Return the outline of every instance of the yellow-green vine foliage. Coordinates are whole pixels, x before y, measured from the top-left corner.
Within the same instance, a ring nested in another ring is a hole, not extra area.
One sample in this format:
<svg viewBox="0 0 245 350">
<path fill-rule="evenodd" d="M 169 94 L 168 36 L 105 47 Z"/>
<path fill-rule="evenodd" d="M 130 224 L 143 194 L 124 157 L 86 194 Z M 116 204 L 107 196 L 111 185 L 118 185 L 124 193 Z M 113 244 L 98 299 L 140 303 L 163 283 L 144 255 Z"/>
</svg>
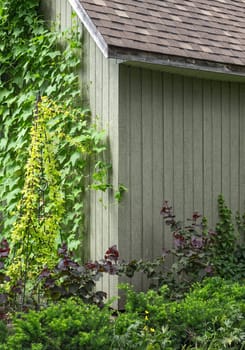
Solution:
<svg viewBox="0 0 245 350">
<path fill-rule="evenodd" d="M 24 187 L 22 191 L 22 197 L 18 206 L 18 210 L 19 216 L 10 235 L 11 249 L 11 256 L 9 270 L 9 275 L 12 281 L 22 280 L 24 282 L 33 280 L 45 266 L 53 268 L 57 261 L 57 245 L 60 241 L 60 226 L 64 209 L 64 201 L 60 184 L 60 176 L 55 159 L 53 140 L 52 136 L 47 127 L 49 120 L 53 118 L 53 109 L 49 107 L 46 100 L 37 104 L 35 119 L 31 131 L 31 140 L 28 160 L 26 166 Z"/>
<path fill-rule="evenodd" d="M 103 131 L 98 131 L 97 126 L 90 123 L 90 114 L 89 110 L 82 110 L 81 108 L 59 103 L 44 97 L 42 103 L 45 108 L 48 108 L 52 116 L 45 127 L 48 129 L 54 144 L 54 153 L 61 176 L 60 186 L 64 197 L 64 205 L 65 211 L 61 222 L 62 234 L 62 241 L 66 241 L 70 249 L 76 249 L 78 245 L 81 245 L 82 237 L 76 234 L 80 227 L 83 216 L 84 203 L 84 198 L 85 192 L 88 187 L 89 179 L 89 167 L 90 161 L 105 150 L 105 145 L 104 140 L 105 136 Z M 99 189 L 103 190 L 105 186 L 106 176 L 101 176 L 98 182 Z M 107 164 L 103 162 L 103 168 L 107 168 Z M 97 168 L 93 171 L 98 173 Z"/>
</svg>

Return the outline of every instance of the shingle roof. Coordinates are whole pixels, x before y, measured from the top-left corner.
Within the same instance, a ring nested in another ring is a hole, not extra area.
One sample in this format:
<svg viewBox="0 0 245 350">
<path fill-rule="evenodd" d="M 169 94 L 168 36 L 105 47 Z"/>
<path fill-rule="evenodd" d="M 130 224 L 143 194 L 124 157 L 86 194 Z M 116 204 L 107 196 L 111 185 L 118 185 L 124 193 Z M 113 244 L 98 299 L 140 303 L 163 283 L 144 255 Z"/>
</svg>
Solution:
<svg viewBox="0 0 245 350">
<path fill-rule="evenodd" d="M 136 50 L 140 52 L 146 52 L 201 60 L 226 64 L 245 66 L 245 0 L 79 0 L 81 5 L 92 21 L 108 46 Z"/>
</svg>

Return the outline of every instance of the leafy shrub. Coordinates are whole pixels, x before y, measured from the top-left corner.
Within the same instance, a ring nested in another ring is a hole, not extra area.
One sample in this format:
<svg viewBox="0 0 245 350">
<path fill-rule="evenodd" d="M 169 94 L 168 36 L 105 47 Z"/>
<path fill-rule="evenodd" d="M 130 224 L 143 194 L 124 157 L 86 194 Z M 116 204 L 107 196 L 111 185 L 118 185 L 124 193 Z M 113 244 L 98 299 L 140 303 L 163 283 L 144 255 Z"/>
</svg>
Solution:
<svg viewBox="0 0 245 350">
<path fill-rule="evenodd" d="M 240 350 L 245 346 L 245 336 L 244 332 L 245 326 L 245 286 L 238 283 L 229 282 L 217 277 L 205 279 L 202 283 L 196 283 L 181 301 L 171 301 L 168 297 L 168 286 L 162 286 L 159 291 L 150 290 L 146 292 L 137 293 L 128 286 L 123 286 L 127 296 L 126 308 L 124 313 L 118 313 L 112 317 L 112 313 L 107 306 L 101 309 L 95 305 L 87 304 L 77 298 L 69 298 L 52 304 L 45 309 L 17 314 L 12 318 L 12 328 L 0 328 L 0 332 L 5 332 L 4 337 L 0 339 L 0 350 L 34 349 L 39 350 L 93 349 L 124 350 L 128 349 L 145 350 L 157 349 L 174 350 L 186 349 L 215 350 L 227 349 Z"/>
<path fill-rule="evenodd" d="M 164 251 L 163 258 L 154 261 L 151 265 L 153 268 L 150 275 L 148 274 L 149 270 L 149 261 L 144 264 L 137 262 L 130 265 L 132 274 L 136 271 L 147 271 L 147 276 L 154 280 L 156 288 L 167 283 L 174 298 L 182 297 L 184 292 L 188 290 L 195 282 L 201 281 L 204 277 L 217 276 L 238 281 L 244 280 L 245 276 L 245 251 L 244 247 L 245 229 L 245 217 L 238 214 L 234 218 L 231 211 L 227 206 L 222 195 L 218 197 L 219 220 L 215 230 L 209 228 L 206 218 L 201 216 L 198 212 L 194 212 L 191 219 L 186 222 L 177 221 L 172 208 L 166 201 L 161 210 L 165 224 L 170 226 L 174 242 L 174 247 L 168 251 Z M 164 259 L 168 255 L 174 256 L 174 262 L 169 269 L 165 266 Z"/>
<path fill-rule="evenodd" d="M 169 324 L 171 328 L 175 327 L 175 340 L 183 343 L 198 344 L 201 346 L 212 343 L 211 342 L 219 344 L 220 348 L 231 345 L 238 350 L 245 340 L 245 335 L 243 332 L 245 324 L 244 320 L 245 312 L 245 286 L 237 283 L 228 282 L 218 278 L 211 278 L 205 280 L 203 284 L 195 284 L 189 294 L 179 303 L 172 303 L 168 310 L 171 322 Z M 233 335 L 235 330 L 236 336 Z"/>
<path fill-rule="evenodd" d="M 0 321 L 0 343 L 3 342 L 1 343 L 5 343 L 7 339 L 7 327 L 6 323 L 1 320 Z"/>
<path fill-rule="evenodd" d="M 213 264 L 218 275 L 225 278 L 230 278 L 237 280 L 245 279 L 245 214 L 241 217 L 238 212 L 236 216 L 237 217 L 233 218 L 232 212 L 227 206 L 222 195 L 218 196 L 218 201 L 219 217 L 220 219 L 216 226 L 216 234 L 214 238 L 213 250 L 212 255 Z"/>
<path fill-rule="evenodd" d="M 168 293 L 172 299 L 181 299 L 186 291 L 190 289 L 193 283 L 200 282 L 206 277 L 218 276 L 236 281 L 243 281 L 245 277 L 245 214 L 241 217 L 238 213 L 234 219 L 231 211 L 226 205 L 223 197 L 221 194 L 218 198 L 219 220 L 215 230 L 209 228 L 206 218 L 201 216 L 198 212 L 194 212 L 191 219 L 189 219 L 185 222 L 178 221 L 175 216 L 172 207 L 165 201 L 161 211 L 165 224 L 169 226 L 173 236 L 174 246 L 169 251 L 164 250 L 162 255 L 150 261 L 134 260 L 127 262 L 118 262 L 117 267 L 117 274 L 121 274 L 131 278 L 135 272 L 140 272 L 146 275 L 150 282 L 150 287 L 157 290 L 163 285 L 167 284 L 169 288 Z M 173 257 L 173 264 L 169 266 L 165 263 L 165 258 L 169 255 Z"/>
<path fill-rule="evenodd" d="M 108 308 L 101 310 L 95 305 L 89 305 L 85 304 L 79 300 L 70 298 L 64 301 L 49 306 L 49 307 L 38 312 L 32 311 L 26 314 L 22 314 L 16 315 L 13 320 L 13 327 L 9 332 L 5 345 L 0 338 L 0 350 L 17 350 L 21 349 L 44 350 L 62 350 L 95 349 L 108 350 L 111 341 L 112 333 L 112 329 L 110 315 Z"/>
<path fill-rule="evenodd" d="M 139 338 L 144 330 L 154 330 L 152 338 L 158 335 L 158 342 L 163 348 L 163 343 L 173 349 L 180 349 L 184 346 L 196 347 L 199 349 L 205 349 L 211 346 L 210 349 L 226 349 L 224 348 L 239 349 L 245 345 L 245 332 L 244 334 L 245 323 L 244 319 L 245 313 L 245 286 L 237 283 L 228 282 L 218 277 L 212 277 L 204 280 L 202 284 L 196 283 L 190 292 L 186 294 L 185 298 L 179 301 L 171 301 L 166 297 L 167 287 L 163 286 L 158 292 L 151 290 L 146 293 L 137 293 L 128 287 L 124 287 L 127 294 L 126 312 L 123 316 L 118 318 L 115 323 L 115 332 L 119 340 L 125 339 L 125 334 L 131 333 L 131 337 Z"/>
<path fill-rule="evenodd" d="M 110 247 L 107 251 L 103 260 L 94 262 L 89 262 L 85 265 L 81 265 L 73 259 L 72 253 L 68 251 L 67 246 L 64 244 L 58 251 L 60 259 L 58 263 L 52 271 L 46 268 L 41 272 L 37 285 L 38 289 L 46 299 L 55 301 L 73 296 L 79 297 L 86 303 L 90 303 L 97 304 L 100 308 L 104 305 L 103 301 L 106 296 L 105 292 L 95 290 L 96 281 L 102 276 L 102 272 L 106 272 L 110 274 L 116 273 L 116 266 L 117 256 L 113 255 L 118 253 L 115 247 Z"/>
<path fill-rule="evenodd" d="M 105 292 L 96 290 L 96 281 L 105 273 L 114 274 L 118 273 L 120 266 L 118 262 L 119 253 L 116 246 L 109 247 L 105 254 L 104 258 L 99 261 L 89 262 L 84 265 L 77 262 L 74 258 L 74 254 L 68 250 L 67 245 L 63 244 L 58 250 L 57 255 L 59 258 L 56 265 L 52 270 L 47 267 L 42 269 L 41 273 L 26 286 L 22 279 L 16 281 L 9 277 L 8 273 L 6 273 L 5 260 L 8 262 L 10 250 L 7 240 L 3 239 L 0 243 L 0 319 L 7 320 L 9 314 L 19 311 L 27 311 L 35 309 L 38 310 L 52 301 L 55 302 L 62 299 L 66 299 L 72 297 L 78 297 L 86 303 L 95 304 L 100 307 L 104 307 L 104 299 L 107 297 Z"/>
<path fill-rule="evenodd" d="M 137 293 L 132 288 L 127 285 L 122 285 L 121 287 L 126 292 L 127 300 L 125 307 L 125 313 L 119 315 L 119 316 L 115 321 L 115 326 L 114 343 L 115 349 L 148 349 L 146 350 L 155 349 L 162 349 L 171 350 L 173 349 L 172 336 L 172 332 L 165 323 L 161 322 L 163 318 L 166 318 L 165 310 L 165 306 L 168 302 L 168 298 L 166 297 L 167 287 L 163 286 L 158 292 L 150 290 L 146 293 L 143 292 Z"/>
</svg>

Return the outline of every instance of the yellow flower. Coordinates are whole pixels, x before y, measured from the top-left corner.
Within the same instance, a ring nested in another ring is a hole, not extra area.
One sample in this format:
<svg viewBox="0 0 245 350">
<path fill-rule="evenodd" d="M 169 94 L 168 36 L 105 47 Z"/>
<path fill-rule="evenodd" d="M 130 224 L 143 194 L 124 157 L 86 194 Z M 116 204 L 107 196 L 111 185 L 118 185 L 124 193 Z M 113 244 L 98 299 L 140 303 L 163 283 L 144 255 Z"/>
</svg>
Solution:
<svg viewBox="0 0 245 350">
<path fill-rule="evenodd" d="M 150 328 L 150 332 L 154 333 L 155 331 L 155 329 L 154 328 Z"/>
</svg>

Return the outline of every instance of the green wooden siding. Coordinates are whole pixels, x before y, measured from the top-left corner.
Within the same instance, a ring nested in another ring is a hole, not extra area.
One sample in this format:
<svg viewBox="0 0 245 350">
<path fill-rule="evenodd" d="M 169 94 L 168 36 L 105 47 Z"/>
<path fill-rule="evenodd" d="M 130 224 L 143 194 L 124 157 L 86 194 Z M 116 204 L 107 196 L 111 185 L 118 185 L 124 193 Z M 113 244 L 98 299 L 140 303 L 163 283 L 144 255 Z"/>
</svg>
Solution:
<svg viewBox="0 0 245 350">
<path fill-rule="evenodd" d="M 144 258 L 161 255 L 162 247 L 170 248 L 172 241 L 169 231 L 164 227 L 160 212 L 161 206 L 164 200 L 169 200 L 175 211 L 178 218 L 183 219 L 191 216 L 194 209 L 207 216 L 210 223 L 214 228 L 217 218 L 217 198 L 220 193 L 224 194 L 227 204 L 235 210 L 244 211 L 245 198 L 244 193 L 245 165 L 244 153 L 245 113 L 245 85 L 240 83 L 200 79 L 129 66 L 120 65 L 119 158 L 119 180 L 130 189 L 119 209 L 119 230 L 118 234 L 119 246 L 127 258 Z"/>
<path fill-rule="evenodd" d="M 113 176 L 110 180 L 115 187 L 118 188 L 118 166 L 117 168 L 118 160 L 118 65 L 112 60 L 106 60 L 98 48 L 87 32 L 84 30 L 84 57 L 86 69 L 82 74 L 82 81 L 83 87 L 87 93 L 87 99 L 94 119 L 100 128 L 105 130 L 107 139 L 109 139 L 109 149 L 104 159 L 113 163 Z M 98 259 L 103 258 L 104 254 L 108 247 L 114 244 L 118 244 L 117 232 L 118 228 L 118 207 L 115 203 L 112 192 L 108 191 L 104 193 L 92 191 L 90 194 L 90 217 L 88 230 L 89 236 L 90 255 L 91 259 Z M 109 278 L 104 277 L 99 287 L 111 295 L 115 290 L 117 282 L 116 278 Z"/>
</svg>

